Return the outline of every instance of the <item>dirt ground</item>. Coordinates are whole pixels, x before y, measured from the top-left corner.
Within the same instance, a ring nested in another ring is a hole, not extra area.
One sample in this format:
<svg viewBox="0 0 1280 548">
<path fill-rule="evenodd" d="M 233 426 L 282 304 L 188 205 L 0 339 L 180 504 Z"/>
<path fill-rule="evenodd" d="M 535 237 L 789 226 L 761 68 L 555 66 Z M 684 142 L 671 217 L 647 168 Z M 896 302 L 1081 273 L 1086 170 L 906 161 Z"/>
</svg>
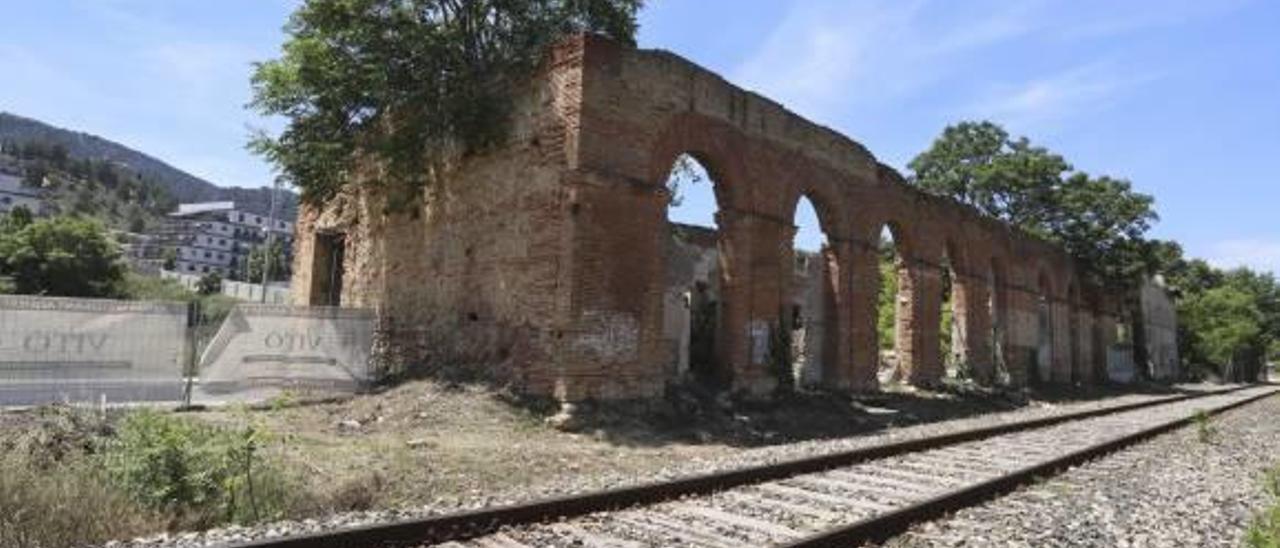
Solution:
<svg viewBox="0 0 1280 548">
<path fill-rule="evenodd" d="M 268 449 L 304 473 L 308 482 L 354 509 L 432 506 L 445 508 L 461 504 L 500 503 L 522 493 L 582 488 L 584 478 L 644 478 L 680 462 L 729 457 L 746 448 L 874 433 L 885 429 L 1014 409 L 1110 397 L 1123 392 L 1106 388 L 1078 389 L 1056 393 L 1007 394 L 960 390 L 925 392 L 907 390 L 857 397 L 805 394 L 770 404 L 716 401 L 685 393 L 657 403 L 581 407 L 571 433 L 550 426 L 548 419 L 558 409 L 544 402 L 515 401 L 476 386 L 448 386 L 432 381 L 413 381 L 374 395 L 327 403 L 276 402 L 259 409 L 236 408 L 192 412 L 188 416 L 220 424 L 242 425 L 249 421 L 270 433 Z M 595 483 L 586 487 L 609 487 Z"/>
</svg>

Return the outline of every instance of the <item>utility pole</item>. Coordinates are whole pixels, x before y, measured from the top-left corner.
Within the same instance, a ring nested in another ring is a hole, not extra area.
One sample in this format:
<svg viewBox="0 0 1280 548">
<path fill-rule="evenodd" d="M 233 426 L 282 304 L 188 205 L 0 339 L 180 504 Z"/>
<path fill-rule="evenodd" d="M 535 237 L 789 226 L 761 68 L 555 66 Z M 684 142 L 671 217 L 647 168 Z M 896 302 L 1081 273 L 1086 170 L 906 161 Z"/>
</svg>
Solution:
<svg viewBox="0 0 1280 548">
<path fill-rule="evenodd" d="M 266 243 L 261 255 L 262 259 L 262 285 L 260 302 L 265 303 L 267 290 L 271 267 L 271 260 L 270 255 L 274 239 L 274 227 L 277 203 L 277 196 L 280 183 L 279 178 L 276 178 L 272 187 L 268 220 L 266 228 Z"/>
</svg>

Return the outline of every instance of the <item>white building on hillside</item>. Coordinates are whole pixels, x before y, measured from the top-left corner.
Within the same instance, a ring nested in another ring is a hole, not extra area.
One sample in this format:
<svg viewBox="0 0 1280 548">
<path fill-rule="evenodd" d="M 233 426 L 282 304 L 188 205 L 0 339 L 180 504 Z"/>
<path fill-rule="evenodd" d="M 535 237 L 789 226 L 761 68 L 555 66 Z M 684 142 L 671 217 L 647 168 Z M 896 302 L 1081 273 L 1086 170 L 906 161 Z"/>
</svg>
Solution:
<svg viewBox="0 0 1280 548">
<path fill-rule="evenodd" d="M 293 229 L 292 223 L 279 219 L 272 221 L 268 217 L 236 209 L 234 202 L 207 202 L 203 203 L 180 204 L 177 211 L 169 215 L 170 221 L 165 240 L 174 250 L 174 270 L 180 273 L 197 274 L 217 273 L 227 278 L 244 279 L 247 273 L 250 250 L 266 244 L 268 231 L 272 232 L 286 254 L 286 265 L 292 249 Z"/>
</svg>

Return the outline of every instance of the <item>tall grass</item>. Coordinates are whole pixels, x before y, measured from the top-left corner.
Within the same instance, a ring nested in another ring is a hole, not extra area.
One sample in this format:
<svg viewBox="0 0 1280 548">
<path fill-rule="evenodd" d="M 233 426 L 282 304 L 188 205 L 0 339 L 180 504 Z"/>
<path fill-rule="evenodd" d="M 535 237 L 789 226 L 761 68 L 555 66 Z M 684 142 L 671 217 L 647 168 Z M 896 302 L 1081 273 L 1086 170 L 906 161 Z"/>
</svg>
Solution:
<svg viewBox="0 0 1280 548">
<path fill-rule="evenodd" d="M 7 548 L 56 548 L 99 544 L 114 539 L 128 539 L 165 530 L 168 521 L 160 514 L 145 508 L 111 485 L 94 465 L 86 460 L 44 468 L 36 467 L 23 459 L 10 455 L 0 461 L 0 546 Z"/>
<path fill-rule="evenodd" d="M 1267 471 L 1264 478 L 1264 489 L 1271 498 L 1271 505 L 1255 516 L 1248 529 L 1245 536 L 1245 545 L 1251 548 L 1280 548 L 1280 467 L 1276 467 Z"/>
<path fill-rule="evenodd" d="M 171 531 L 199 529 L 233 523 L 245 524 L 317 514 L 329 510 L 335 501 L 321 499 L 292 472 L 262 449 L 271 436 L 246 420 L 244 426 L 216 427 L 196 419 L 149 410 L 134 411 L 111 423 L 91 412 L 52 406 L 32 413 L 33 424 L 18 436 L 0 442 L 0 548 L 55 548 L 90 545 Z"/>
</svg>

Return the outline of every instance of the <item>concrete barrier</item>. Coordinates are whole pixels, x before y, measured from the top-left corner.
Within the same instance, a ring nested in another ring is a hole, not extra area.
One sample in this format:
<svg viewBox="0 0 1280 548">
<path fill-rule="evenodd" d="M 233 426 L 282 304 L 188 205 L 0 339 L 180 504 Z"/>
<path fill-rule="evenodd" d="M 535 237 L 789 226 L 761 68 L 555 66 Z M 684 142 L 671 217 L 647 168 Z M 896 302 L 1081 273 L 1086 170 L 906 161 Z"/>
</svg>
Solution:
<svg viewBox="0 0 1280 548">
<path fill-rule="evenodd" d="M 280 305 L 238 304 L 230 313 L 200 358 L 197 397 L 215 397 L 221 395 L 265 390 L 296 389 L 354 392 L 370 384 L 374 378 L 369 364 L 374 330 L 374 312 L 367 310 L 320 307 L 293 307 Z"/>
</svg>

